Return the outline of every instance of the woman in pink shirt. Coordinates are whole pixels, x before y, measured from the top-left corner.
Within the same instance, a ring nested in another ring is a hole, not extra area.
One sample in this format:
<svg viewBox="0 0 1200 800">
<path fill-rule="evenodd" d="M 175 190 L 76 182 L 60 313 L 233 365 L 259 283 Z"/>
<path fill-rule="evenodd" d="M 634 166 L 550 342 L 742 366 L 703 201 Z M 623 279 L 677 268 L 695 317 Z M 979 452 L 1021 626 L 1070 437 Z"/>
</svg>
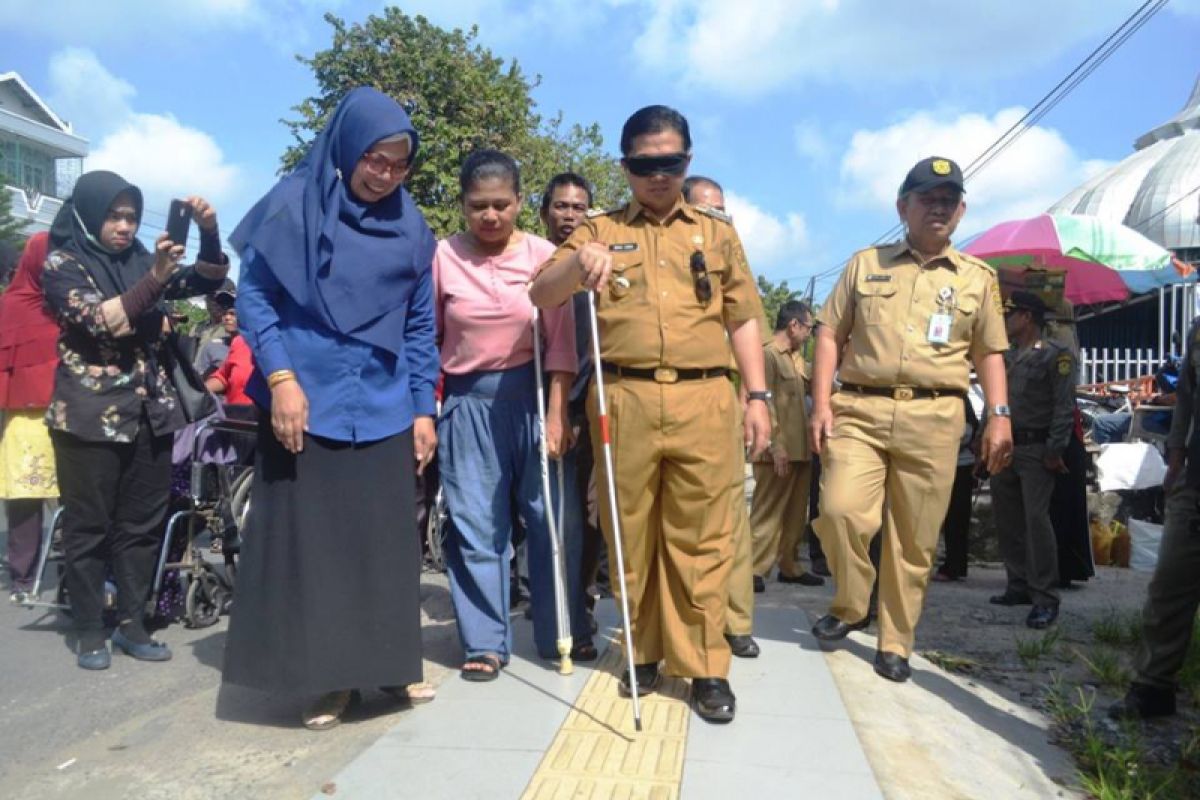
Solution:
<svg viewBox="0 0 1200 800">
<path fill-rule="evenodd" d="M 452 598 L 465 655 L 462 677 L 473 681 L 493 680 L 511 655 L 509 560 L 512 554 L 513 518 L 518 515 L 526 526 L 535 642 L 542 658 L 557 657 L 551 546 L 541 482 L 531 306 L 527 287 L 537 269 L 554 251 L 552 243 L 514 227 L 522 202 L 518 167 L 509 156 L 491 149 L 472 152 L 461 169 L 462 207 L 468 230 L 439 242 L 433 264 L 445 397 L 438 429 L 441 475 L 452 525 L 446 553 Z M 548 378 L 547 445 L 553 459 L 567 448 L 566 402 L 576 367 L 573 311 L 570 303 L 543 313 L 540 329 Z M 576 659 L 595 658 L 578 585 L 568 586 Z M 579 541 L 566 542 L 567 576 L 578 576 Z"/>
</svg>

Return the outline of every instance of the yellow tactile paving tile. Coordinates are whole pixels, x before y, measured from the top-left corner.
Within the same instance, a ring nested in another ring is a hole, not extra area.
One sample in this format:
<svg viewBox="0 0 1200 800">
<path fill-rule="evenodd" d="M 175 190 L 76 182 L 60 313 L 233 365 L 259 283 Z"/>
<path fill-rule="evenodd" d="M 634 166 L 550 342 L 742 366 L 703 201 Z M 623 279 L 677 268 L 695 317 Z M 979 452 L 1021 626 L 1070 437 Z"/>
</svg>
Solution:
<svg viewBox="0 0 1200 800">
<path fill-rule="evenodd" d="M 522 800 L 675 800 L 679 797 L 690 714 L 687 684 L 681 679 L 666 679 L 656 693 L 641 699 L 643 732 L 635 733 L 630 702 L 617 694 L 618 677 L 624 665 L 621 650 L 611 646 L 580 694 L 525 791 Z"/>
</svg>

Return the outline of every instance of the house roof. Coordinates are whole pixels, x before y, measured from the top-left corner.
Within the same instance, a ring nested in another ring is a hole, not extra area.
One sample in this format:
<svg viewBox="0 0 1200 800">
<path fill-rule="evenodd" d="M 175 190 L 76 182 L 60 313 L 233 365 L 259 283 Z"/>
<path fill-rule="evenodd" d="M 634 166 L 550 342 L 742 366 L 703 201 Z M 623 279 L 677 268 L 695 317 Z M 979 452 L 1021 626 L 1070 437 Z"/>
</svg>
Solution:
<svg viewBox="0 0 1200 800">
<path fill-rule="evenodd" d="M 38 122 L 56 128 L 64 133 L 73 134 L 71 126 L 56 115 L 53 111 L 23 79 L 15 72 L 12 71 L 0 74 L 0 84 L 9 83 L 19 91 L 25 98 L 25 108 L 36 116 L 29 117 Z"/>
</svg>

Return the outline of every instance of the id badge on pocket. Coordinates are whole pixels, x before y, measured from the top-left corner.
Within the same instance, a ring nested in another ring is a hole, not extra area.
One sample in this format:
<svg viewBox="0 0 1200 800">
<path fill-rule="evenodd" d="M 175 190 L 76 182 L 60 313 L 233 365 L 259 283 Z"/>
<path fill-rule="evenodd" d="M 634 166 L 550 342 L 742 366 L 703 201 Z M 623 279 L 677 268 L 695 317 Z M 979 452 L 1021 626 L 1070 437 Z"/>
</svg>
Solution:
<svg viewBox="0 0 1200 800">
<path fill-rule="evenodd" d="M 931 315 L 927 338 L 930 343 L 937 344 L 948 344 L 950 333 L 953 317 L 949 314 L 940 312 Z"/>
</svg>

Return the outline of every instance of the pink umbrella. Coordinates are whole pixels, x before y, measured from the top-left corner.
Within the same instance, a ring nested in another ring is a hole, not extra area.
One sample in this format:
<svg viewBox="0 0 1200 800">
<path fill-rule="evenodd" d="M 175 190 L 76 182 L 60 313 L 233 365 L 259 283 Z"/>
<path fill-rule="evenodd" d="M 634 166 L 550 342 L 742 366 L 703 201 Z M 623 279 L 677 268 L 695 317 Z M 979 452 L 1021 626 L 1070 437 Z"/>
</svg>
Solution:
<svg viewBox="0 0 1200 800">
<path fill-rule="evenodd" d="M 1000 223 L 969 242 L 963 250 L 985 260 L 997 269 L 1044 269 L 1066 271 L 1066 298 L 1077 305 L 1126 300 L 1132 293 L 1140 293 L 1181 281 L 1184 276 L 1168 252 L 1130 228 L 1083 215 L 1058 215 L 1042 214 L 1034 218 Z"/>
</svg>

